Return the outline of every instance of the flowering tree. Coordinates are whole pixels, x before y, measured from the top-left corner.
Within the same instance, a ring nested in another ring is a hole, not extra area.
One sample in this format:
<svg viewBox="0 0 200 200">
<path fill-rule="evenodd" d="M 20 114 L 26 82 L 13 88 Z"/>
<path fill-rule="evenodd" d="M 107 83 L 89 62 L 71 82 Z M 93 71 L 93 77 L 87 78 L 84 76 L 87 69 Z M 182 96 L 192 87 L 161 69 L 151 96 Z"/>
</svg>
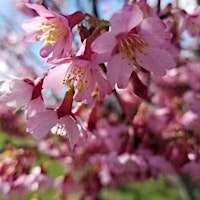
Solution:
<svg viewBox="0 0 200 200">
<path fill-rule="evenodd" d="M 29 2 L 18 5 L 21 11 L 33 17 L 21 25 L 24 32 L 23 42 L 33 42 L 42 41 L 39 53 L 48 69 L 44 73 L 37 75 L 34 70 L 30 69 L 32 75 L 27 77 L 23 74 L 15 76 L 1 78 L 1 129 L 11 134 L 18 135 L 25 138 L 29 134 L 35 139 L 34 148 L 30 147 L 21 151 L 10 147 L 7 151 L 13 151 L 11 160 L 2 155 L 0 169 L 0 190 L 5 198 L 10 198 L 14 193 L 23 196 L 26 191 L 37 189 L 44 190 L 51 187 L 58 187 L 59 198 L 64 200 L 69 193 L 79 192 L 80 199 L 97 199 L 102 188 L 109 187 L 134 181 L 141 181 L 164 174 L 173 174 L 182 177 L 200 178 L 200 151 L 199 147 L 200 137 L 200 73 L 198 37 L 200 30 L 200 9 L 198 5 L 193 13 L 189 13 L 172 2 L 161 8 L 161 0 L 154 8 L 145 0 L 126 2 L 118 11 L 114 12 L 108 21 L 101 19 L 97 12 L 98 3 L 94 1 L 94 14 L 79 10 L 69 14 L 60 12 L 59 5 L 52 1 Z M 32 167 L 36 159 L 33 155 L 38 149 L 50 157 L 58 159 L 66 169 L 62 177 L 54 179 L 46 172 L 43 166 Z M 6 123 L 9 119 L 18 124 L 21 119 L 27 128 L 22 130 L 22 124 L 12 131 Z M 8 114 L 8 110 L 14 110 L 20 114 L 20 119 Z M 183 41 L 186 37 L 196 42 L 188 47 Z"/>
</svg>

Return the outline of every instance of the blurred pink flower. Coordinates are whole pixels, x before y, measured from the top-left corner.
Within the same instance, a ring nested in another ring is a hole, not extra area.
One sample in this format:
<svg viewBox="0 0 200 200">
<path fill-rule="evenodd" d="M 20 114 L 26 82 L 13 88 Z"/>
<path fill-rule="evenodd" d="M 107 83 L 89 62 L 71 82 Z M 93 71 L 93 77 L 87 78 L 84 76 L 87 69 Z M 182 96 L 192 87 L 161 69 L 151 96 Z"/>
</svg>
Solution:
<svg viewBox="0 0 200 200">
<path fill-rule="evenodd" d="M 163 174 L 174 174 L 175 172 L 175 170 L 173 166 L 169 161 L 165 159 L 166 158 L 160 155 L 154 155 L 156 156 L 151 156 L 149 159 L 149 165 L 152 175 L 156 177 L 160 174 L 162 173 Z"/>
<path fill-rule="evenodd" d="M 70 15 L 65 15 L 59 14 L 49 9 L 49 10 L 42 6 L 37 4 L 28 4 L 27 2 L 26 6 L 36 11 L 40 15 L 26 22 L 22 26 L 23 30 L 26 32 L 25 36 L 25 40 L 31 42 L 41 40 L 46 40 L 42 47 L 40 51 L 40 55 L 45 58 L 48 58 L 47 62 L 53 60 L 57 58 L 61 58 L 67 56 L 70 52 L 72 44 L 72 28 L 81 21 L 83 20 L 84 16 L 83 12 L 78 11 Z"/>
<path fill-rule="evenodd" d="M 186 163 L 182 168 L 182 173 L 185 174 L 189 175 L 191 178 L 198 179 L 200 178 L 200 169 L 199 171 L 200 167 L 200 162 L 191 161 L 191 162 Z"/>
<path fill-rule="evenodd" d="M 187 77 L 190 87 L 195 91 L 199 92 L 200 90 L 200 66 L 199 62 L 190 62 L 192 63 L 187 63 L 186 68 Z"/>
<path fill-rule="evenodd" d="M 15 191 L 15 194 L 20 195 L 20 193 L 21 193 L 25 194 L 27 191 L 34 191 L 39 189 L 41 190 L 45 190 L 53 186 L 53 179 L 49 174 L 45 173 L 43 169 L 39 166 L 34 166 L 36 167 L 32 168 L 29 174 L 20 174 L 13 182 L 13 194 Z"/>
<path fill-rule="evenodd" d="M 160 134 L 159 135 L 164 132 L 169 125 L 170 120 L 171 122 L 172 115 L 169 109 L 165 107 L 166 108 L 154 108 L 154 109 L 147 117 L 147 125 L 150 131 L 151 131 L 156 134 Z"/>
<path fill-rule="evenodd" d="M 108 79 L 113 88 L 116 82 L 119 88 L 123 88 L 127 87 L 128 81 L 132 71 L 136 69 L 136 67 L 140 66 L 153 73 L 160 76 L 165 75 L 166 69 L 170 69 L 175 67 L 175 63 L 171 55 L 165 50 L 169 45 L 171 34 L 167 31 L 165 26 L 163 22 L 157 17 L 150 17 L 144 18 L 143 14 L 138 5 L 125 5 L 123 9 L 119 12 L 113 15 L 110 21 L 111 25 L 111 32 L 104 33 L 97 38 L 92 44 L 92 50 L 97 53 L 102 55 L 104 59 L 109 61 L 107 67 L 107 73 Z"/>
</svg>

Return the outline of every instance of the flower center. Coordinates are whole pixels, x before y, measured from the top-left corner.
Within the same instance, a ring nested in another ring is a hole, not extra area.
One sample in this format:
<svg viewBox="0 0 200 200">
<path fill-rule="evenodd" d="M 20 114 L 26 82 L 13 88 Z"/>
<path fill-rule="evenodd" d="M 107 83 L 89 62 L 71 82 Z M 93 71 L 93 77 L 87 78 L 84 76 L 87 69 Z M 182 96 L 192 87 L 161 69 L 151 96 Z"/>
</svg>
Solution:
<svg viewBox="0 0 200 200">
<path fill-rule="evenodd" d="M 37 39 L 40 40 L 45 40 L 46 42 L 46 44 L 53 44 L 57 41 L 60 36 L 64 34 L 66 30 L 63 29 L 63 26 L 59 20 L 55 18 L 53 18 L 45 22 L 42 22 L 37 31 L 40 33 L 37 35 Z"/>
<path fill-rule="evenodd" d="M 78 89 L 79 93 L 80 92 L 84 89 L 87 88 L 88 80 L 88 67 L 86 66 L 80 66 L 76 64 L 71 64 L 69 68 L 66 73 L 65 79 L 63 80 L 63 84 L 69 84 L 69 85 L 74 87 Z"/>
<path fill-rule="evenodd" d="M 130 34 L 126 36 L 120 41 L 118 49 L 119 52 L 124 52 L 122 53 L 131 60 L 134 60 L 136 56 L 135 50 L 140 51 L 138 52 L 143 53 L 141 46 L 142 47 L 149 46 L 148 43 L 147 43 L 138 35 L 133 33 L 131 34 Z M 124 59 L 124 57 L 121 58 Z"/>
</svg>

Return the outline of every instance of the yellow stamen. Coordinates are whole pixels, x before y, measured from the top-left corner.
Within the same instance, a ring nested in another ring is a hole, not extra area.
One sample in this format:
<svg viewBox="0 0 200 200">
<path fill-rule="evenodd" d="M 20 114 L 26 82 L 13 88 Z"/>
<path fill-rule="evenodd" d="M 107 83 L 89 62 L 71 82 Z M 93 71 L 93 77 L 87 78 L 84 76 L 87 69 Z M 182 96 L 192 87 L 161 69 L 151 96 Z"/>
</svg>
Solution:
<svg viewBox="0 0 200 200">
<path fill-rule="evenodd" d="M 119 51 L 124 53 L 126 58 L 127 56 L 131 61 L 135 60 L 136 56 L 135 50 L 137 50 L 137 51 L 145 56 L 147 55 L 147 53 L 143 51 L 141 47 L 149 46 L 149 44 L 142 40 L 142 39 L 139 35 L 134 34 L 130 35 L 126 37 L 122 40 L 121 41 L 119 47 Z M 124 59 L 124 56 L 122 56 L 122 59 Z"/>
<path fill-rule="evenodd" d="M 59 38 L 62 34 L 66 33 L 66 29 L 64 33 L 63 27 L 60 21 L 56 19 L 52 19 L 47 22 L 42 22 L 41 25 L 40 25 L 38 30 L 37 30 L 40 34 L 37 35 L 37 39 L 40 40 L 46 39 L 44 40 L 47 42 L 45 43 L 50 45 L 55 43 Z"/>
<path fill-rule="evenodd" d="M 87 84 L 88 86 L 87 73 L 87 68 L 89 67 L 85 66 L 79 66 L 75 64 L 72 64 L 71 67 L 71 69 L 67 71 L 67 73 L 65 79 L 63 80 L 63 84 L 70 84 L 72 86 L 76 87 L 78 90 L 80 92 L 88 87 Z"/>
</svg>

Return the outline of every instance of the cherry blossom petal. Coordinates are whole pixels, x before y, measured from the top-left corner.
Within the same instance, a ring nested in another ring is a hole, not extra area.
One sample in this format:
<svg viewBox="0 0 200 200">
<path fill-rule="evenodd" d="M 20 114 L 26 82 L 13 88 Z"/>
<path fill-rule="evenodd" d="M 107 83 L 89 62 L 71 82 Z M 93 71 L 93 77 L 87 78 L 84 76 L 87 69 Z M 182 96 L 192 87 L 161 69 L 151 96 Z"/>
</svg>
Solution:
<svg viewBox="0 0 200 200">
<path fill-rule="evenodd" d="M 155 75 L 162 76 L 166 74 L 166 69 L 171 69 L 175 67 L 175 63 L 172 57 L 168 52 L 163 50 L 159 48 L 149 47 L 144 47 L 143 46 L 142 51 L 135 50 L 136 52 L 136 60 L 138 64 L 147 70 L 154 73 Z"/>
<path fill-rule="evenodd" d="M 55 12 L 54 11 L 55 16 L 60 20 L 65 27 L 66 28 L 70 30 L 71 30 L 71 27 L 69 25 L 69 21 L 67 17 L 59 14 Z"/>
<path fill-rule="evenodd" d="M 32 100 L 30 102 L 27 107 L 27 118 L 31 117 L 38 113 L 39 112 L 43 112 L 45 109 L 43 100 L 41 96 L 39 96 L 39 97 Z"/>
<path fill-rule="evenodd" d="M 24 40 L 27 42 L 35 42 L 37 39 L 38 32 L 29 32 L 31 33 L 27 33 L 24 37 Z"/>
<path fill-rule="evenodd" d="M 126 5 L 122 11 L 113 15 L 110 20 L 111 26 L 112 31 L 116 34 L 130 31 L 133 28 L 137 26 L 141 22 L 143 18 L 143 14 L 139 7 L 140 6 L 134 5 Z"/>
<path fill-rule="evenodd" d="M 76 120 L 72 118 L 73 117 L 67 115 L 67 116 L 64 117 L 59 121 L 65 125 L 66 131 L 68 135 L 69 138 L 70 148 L 73 149 L 75 144 L 76 144 L 79 138 L 80 132 L 78 127 L 77 124 Z"/>
<path fill-rule="evenodd" d="M 110 58 L 110 54 L 107 53 L 103 54 L 99 54 L 95 53 L 93 54 L 92 54 L 91 58 L 91 62 L 96 66 L 100 65 L 99 64 L 99 63 L 103 63 L 109 60 Z"/>
<path fill-rule="evenodd" d="M 72 46 L 73 36 L 71 31 L 69 31 L 68 35 L 64 37 L 66 39 L 64 40 L 65 48 L 63 50 L 63 55 L 68 55 L 70 51 Z"/>
<path fill-rule="evenodd" d="M 15 79 L 11 81 L 11 91 L 2 95 L 0 98 L 1 101 L 6 103 L 8 106 L 15 107 L 19 107 L 26 106 L 29 102 L 31 99 L 33 88 L 33 86 L 29 84 L 22 80 L 16 79 Z M 27 95 L 24 95 L 25 94 Z"/>
<path fill-rule="evenodd" d="M 67 70 L 68 65 L 65 63 L 66 64 L 59 65 L 49 70 L 48 74 L 44 79 L 43 84 L 43 88 L 49 88 L 51 89 L 53 93 L 57 93 L 62 90 L 64 86 L 65 87 L 64 83 L 63 85 L 63 80 L 65 79 L 65 75 Z"/>
<path fill-rule="evenodd" d="M 41 139 L 46 136 L 52 127 L 55 126 L 58 121 L 57 112 L 56 112 L 52 110 L 48 110 L 43 112 L 38 113 L 35 115 L 29 118 L 27 122 L 27 131 L 31 133 L 35 139 Z"/>
<path fill-rule="evenodd" d="M 46 57 L 50 55 L 50 54 L 53 50 L 56 44 L 57 43 L 52 44 L 48 44 L 44 43 L 40 51 L 40 53 L 41 57 L 45 58 Z"/>
<path fill-rule="evenodd" d="M 35 4 L 25 3 L 26 6 L 36 11 L 38 14 L 39 15 L 43 17 L 52 17 L 55 15 L 50 11 L 45 8 L 45 7 L 38 4 Z"/>
<path fill-rule="evenodd" d="M 64 38 L 63 37 L 61 38 L 55 43 L 54 48 L 50 51 L 52 51 L 51 57 L 48 57 L 47 62 L 47 63 L 51 63 L 49 62 L 53 61 L 54 58 L 59 57 L 63 57 L 64 53 L 63 55 L 63 51 L 64 49 L 62 47 L 65 42 Z M 66 55 L 65 56 L 67 56 L 67 53 L 68 55 L 70 49 L 66 49 L 68 50 Z M 42 56 L 45 57 L 47 56 Z"/>
<path fill-rule="evenodd" d="M 123 59 L 124 56 L 120 53 L 113 56 L 109 62 L 107 68 L 107 73 L 108 81 L 110 82 L 112 89 L 116 83 L 119 88 L 123 88 L 127 87 L 129 78 L 130 78 L 131 72 L 132 72 L 134 68 L 133 69 L 133 64 L 127 59 Z"/>
<path fill-rule="evenodd" d="M 99 91 L 101 98 L 104 98 L 105 96 L 105 94 L 111 94 L 112 90 L 112 89 L 108 81 L 96 70 L 93 71 L 93 76 L 96 81 L 97 82 Z"/>
<path fill-rule="evenodd" d="M 166 45 L 168 45 L 172 35 L 166 30 L 166 26 L 159 18 L 155 17 L 149 17 L 145 19 L 144 19 L 140 26 L 138 34 L 142 36 L 142 37 L 150 46 L 159 47 L 166 47 Z"/>
<path fill-rule="evenodd" d="M 97 38 L 91 45 L 92 50 L 97 53 L 100 54 L 111 54 L 112 51 L 114 47 L 117 43 L 117 39 L 116 39 L 114 34 L 111 32 L 107 32 L 105 33 L 104 33 Z"/>
<path fill-rule="evenodd" d="M 128 11 L 130 16 L 126 18 L 127 20 L 127 27 L 129 32 L 132 28 L 133 28 L 140 24 L 142 22 L 143 18 L 143 13 L 139 7 L 138 5 L 127 5 L 127 3 L 123 10 L 123 16 L 125 11 L 126 14 Z"/>
<path fill-rule="evenodd" d="M 42 22 L 46 22 L 47 20 L 48 19 L 44 18 L 37 16 L 39 17 L 35 17 L 22 24 L 22 29 L 26 32 L 37 32 L 38 34 L 37 29 L 41 24 Z"/>
</svg>

